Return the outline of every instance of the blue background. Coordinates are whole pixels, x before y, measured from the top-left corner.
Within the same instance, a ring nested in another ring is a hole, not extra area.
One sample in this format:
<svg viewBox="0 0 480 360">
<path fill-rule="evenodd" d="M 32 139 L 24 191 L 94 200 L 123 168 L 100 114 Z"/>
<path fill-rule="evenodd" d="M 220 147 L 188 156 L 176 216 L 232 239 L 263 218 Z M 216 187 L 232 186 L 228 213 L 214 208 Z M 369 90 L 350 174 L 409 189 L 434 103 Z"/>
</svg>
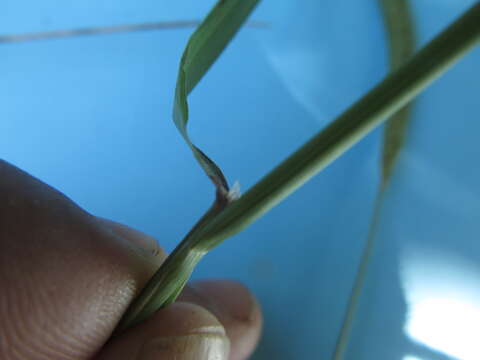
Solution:
<svg viewBox="0 0 480 360">
<path fill-rule="evenodd" d="M 189 28 L 0 45 L 0 156 L 56 187 L 92 213 L 119 221 L 152 234 L 169 252 L 209 206 L 214 192 L 171 122 L 171 107 L 179 59 L 190 33 Z M 244 191 L 381 79 L 389 69 L 381 11 L 375 1 L 264 0 L 251 19 L 270 22 L 269 29 L 244 28 L 190 97 L 192 139 L 223 168 L 230 181 L 238 180 Z M 411 335 L 405 330 L 410 296 L 408 282 L 436 252 L 440 269 L 454 255 L 459 273 L 465 265 L 480 261 L 480 234 L 478 118 L 478 95 L 480 91 L 480 52 L 477 48 L 417 100 L 407 143 L 384 203 L 375 256 L 346 358 L 351 359 L 447 359 L 459 352 L 442 350 Z M 232 277 L 243 281 L 257 294 L 265 313 L 265 333 L 254 359 L 327 359 L 332 353 L 369 225 L 378 181 L 378 164 L 381 132 L 377 130 L 244 232 L 225 242 L 202 261 L 193 277 Z M 215 1 L 94 0 L 60 1 L 3 0 L 0 5 L 0 35 L 81 27 L 202 18 Z M 420 44 L 427 41 L 473 3 L 469 0 L 414 0 L 414 9 Z M 476 264 L 468 267 L 477 274 Z"/>
</svg>

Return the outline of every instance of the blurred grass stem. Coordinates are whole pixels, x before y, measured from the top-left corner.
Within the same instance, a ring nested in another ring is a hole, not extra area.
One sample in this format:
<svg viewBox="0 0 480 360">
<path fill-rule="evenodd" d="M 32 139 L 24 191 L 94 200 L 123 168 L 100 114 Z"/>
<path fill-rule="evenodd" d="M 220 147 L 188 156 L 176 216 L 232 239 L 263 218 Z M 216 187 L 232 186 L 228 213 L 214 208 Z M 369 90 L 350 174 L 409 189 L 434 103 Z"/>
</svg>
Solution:
<svg viewBox="0 0 480 360">
<path fill-rule="evenodd" d="M 410 119 L 412 103 L 409 103 L 394 114 L 386 123 L 383 135 L 383 145 L 381 161 L 381 178 L 374 204 L 371 222 L 365 245 L 361 254 L 359 265 L 348 301 L 342 325 L 338 335 L 337 341 L 333 356 L 333 360 L 342 360 L 345 356 L 358 309 L 359 303 L 366 281 L 377 238 L 376 237 L 382 211 L 385 192 L 390 180 L 399 155 L 405 141 L 407 126 Z M 388 37 L 390 67 L 392 71 L 399 68 L 403 64 L 413 55 L 415 47 L 414 27 L 411 10 L 409 4 L 410 0 L 379 0 Z"/>
</svg>

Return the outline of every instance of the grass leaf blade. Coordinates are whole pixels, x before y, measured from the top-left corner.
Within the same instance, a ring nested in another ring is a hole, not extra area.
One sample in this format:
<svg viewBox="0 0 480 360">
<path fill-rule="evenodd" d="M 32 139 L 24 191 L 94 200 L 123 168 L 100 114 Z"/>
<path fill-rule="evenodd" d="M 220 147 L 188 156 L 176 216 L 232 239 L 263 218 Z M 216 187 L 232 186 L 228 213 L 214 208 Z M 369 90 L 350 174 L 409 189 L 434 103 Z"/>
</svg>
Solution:
<svg viewBox="0 0 480 360">
<path fill-rule="evenodd" d="M 173 116 L 175 124 L 192 151 L 195 157 L 207 175 L 213 182 L 217 190 L 217 198 L 213 205 L 167 259 L 149 281 L 143 291 L 133 302 L 117 327 L 116 332 L 122 331 L 131 326 L 145 319 L 159 308 L 174 301 L 183 288 L 195 266 L 202 257 L 205 251 L 192 248 L 189 239 L 205 222 L 209 221 L 225 208 L 232 199 L 227 182 L 220 168 L 190 140 L 187 130 L 188 118 L 188 107 L 187 96 L 202 78 L 241 27 L 260 0 L 220 0 L 191 36 L 181 58 L 175 93 Z"/>
<path fill-rule="evenodd" d="M 187 97 L 219 56 L 237 32 L 260 0 L 220 0 L 190 38 L 181 59 L 175 94 L 173 116 L 175 124 L 192 151 L 199 164 L 217 188 L 217 200 L 227 202 L 228 184 L 221 170 L 211 159 L 192 143 L 187 131 L 187 127 L 189 116 Z"/>
</svg>

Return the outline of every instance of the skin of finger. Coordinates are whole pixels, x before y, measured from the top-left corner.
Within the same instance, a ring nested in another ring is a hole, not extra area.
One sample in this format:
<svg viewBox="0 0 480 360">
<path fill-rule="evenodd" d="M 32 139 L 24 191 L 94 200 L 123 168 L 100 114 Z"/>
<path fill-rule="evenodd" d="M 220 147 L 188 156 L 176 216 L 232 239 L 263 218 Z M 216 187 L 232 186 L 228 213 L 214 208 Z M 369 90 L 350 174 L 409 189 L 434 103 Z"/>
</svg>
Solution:
<svg viewBox="0 0 480 360">
<path fill-rule="evenodd" d="M 155 262 L 158 266 L 166 259 L 167 255 L 165 251 L 159 245 L 156 239 L 146 234 L 139 231 L 128 226 L 105 218 L 97 217 L 97 220 L 100 225 L 111 231 L 116 235 L 120 237 L 128 240 L 137 245 L 141 249 L 145 250 L 147 254 L 146 258 Z"/>
<path fill-rule="evenodd" d="M 152 343 L 163 338 L 181 338 L 187 335 L 213 335 L 224 337 L 228 341 L 223 327 L 216 317 L 205 309 L 197 305 L 189 303 L 178 302 L 160 310 L 147 320 L 118 336 L 111 339 L 104 348 L 94 359 L 97 360 L 124 360 L 137 359 Z M 174 359 L 182 360 L 181 356 Z M 159 360 L 171 360 L 167 359 L 159 358 Z"/>
<path fill-rule="evenodd" d="M 228 336 L 231 342 L 230 360 L 243 360 L 248 358 L 253 352 L 261 334 L 262 324 L 262 319 L 261 310 L 258 302 L 250 291 L 242 284 L 236 281 L 226 280 L 205 280 L 191 283 L 185 289 L 179 298 L 179 301 L 189 302 L 197 304 L 207 309 L 216 316 L 225 328 Z"/>
<path fill-rule="evenodd" d="M 190 283 L 183 292 L 179 300 L 187 300 L 191 303 L 202 306 L 215 314 L 220 321 L 226 328 L 228 335 L 231 340 L 233 350 L 230 359 L 233 360 L 242 360 L 248 358 L 253 351 L 260 335 L 262 324 L 262 318 L 259 305 L 252 293 L 242 284 L 236 281 L 226 280 L 206 280 Z M 100 218 L 99 221 L 110 227 L 120 235 L 131 238 L 141 246 L 146 249 L 151 253 L 157 254 L 162 260 L 166 257 L 166 253 L 159 247 L 155 239 L 147 235 L 141 233 L 125 225 L 117 223 L 107 219 Z"/>
<path fill-rule="evenodd" d="M 98 224 L 97 218 L 88 214 L 59 192 L 8 163 L 0 161 L 0 288 L 2 292 L 0 299 L 0 358 L 5 360 L 28 359 L 54 359 L 71 360 L 88 359 L 101 348 L 110 335 L 127 306 L 158 267 L 157 261 L 148 260 L 148 255 L 131 242 Z"/>
</svg>

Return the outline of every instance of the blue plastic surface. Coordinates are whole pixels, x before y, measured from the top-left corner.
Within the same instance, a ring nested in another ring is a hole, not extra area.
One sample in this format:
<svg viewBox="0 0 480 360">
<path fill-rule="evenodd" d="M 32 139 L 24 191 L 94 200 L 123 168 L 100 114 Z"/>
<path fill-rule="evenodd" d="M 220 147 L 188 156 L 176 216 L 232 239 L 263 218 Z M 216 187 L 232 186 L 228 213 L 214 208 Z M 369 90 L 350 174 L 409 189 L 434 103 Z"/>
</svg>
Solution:
<svg viewBox="0 0 480 360">
<path fill-rule="evenodd" d="M 154 236 L 170 251 L 209 206 L 214 191 L 174 127 L 170 114 L 179 58 L 192 29 L 176 29 L 0 45 L 0 156 L 56 187 L 92 213 L 126 223 Z M 476 49 L 417 99 L 407 145 L 385 202 L 374 259 L 347 355 L 347 359 L 438 360 L 451 357 L 468 360 L 479 358 L 472 335 L 480 331 L 480 320 L 469 325 L 450 319 L 474 319 L 480 312 L 479 270 L 480 196 L 478 97 L 480 90 L 480 50 Z M 384 31 L 379 9 L 375 1 L 264 0 L 252 18 L 270 23 L 268 29 L 245 27 L 191 95 L 191 138 L 223 168 L 230 181 L 238 180 L 245 190 L 386 75 L 388 63 Z M 193 278 L 230 277 L 242 280 L 257 294 L 265 313 L 265 332 L 254 359 L 330 359 L 367 232 L 378 182 L 380 133 L 378 129 L 247 230 L 222 244 L 202 261 Z M 165 20 L 200 19 L 214 1 L 59 1 L 4 0 L 0 5 L 0 34 L 8 34 L 90 26 L 103 26 Z M 415 0 L 414 8 L 421 44 L 439 31 L 475 1 L 457 0 Z M 427 323 L 444 329 L 442 335 L 428 329 Z"/>
</svg>

